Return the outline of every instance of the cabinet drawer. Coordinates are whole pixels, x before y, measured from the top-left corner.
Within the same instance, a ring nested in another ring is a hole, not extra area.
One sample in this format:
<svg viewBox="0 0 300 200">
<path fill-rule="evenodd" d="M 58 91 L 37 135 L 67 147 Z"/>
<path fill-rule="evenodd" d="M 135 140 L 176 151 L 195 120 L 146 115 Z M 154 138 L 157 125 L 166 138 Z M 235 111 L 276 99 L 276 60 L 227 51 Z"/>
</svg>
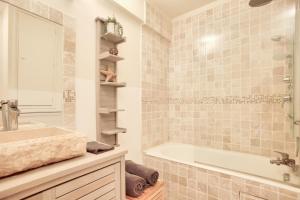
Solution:
<svg viewBox="0 0 300 200">
<path fill-rule="evenodd" d="M 104 195 L 113 194 L 117 197 L 120 195 L 120 190 L 119 186 L 120 182 L 120 163 L 115 164 L 85 175 L 60 185 L 55 188 L 56 199 L 61 200 L 65 200 L 76 199 L 85 200 L 96 199 L 98 198 L 102 200 L 102 195 L 104 200 L 105 199 Z M 109 193 L 113 191 L 113 193 Z M 111 197 L 114 198 L 114 196 Z"/>
<path fill-rule="evenodd" d="M 96 200 L 115 200 L 116 198 L 116 190 L 115 189 L 107 193 L 102 196 L 97 198 Z"/>
<path fill-rule="evenodd" d="M 105 198 L 103 196 L 110 192 L 115 190 L 115 183 L 113 182 L 100 188 L 79 199 L 80 200 L 94 200 L 98 198 L 102 200 Z"/>
<path fill-rule="evenodd" d="M 245 192 L 240 192 L 239 195 L 239 199 L 242 200 L 267 200 L 267 199 L 251 195 L 252 194 L 243 193 Z"/>
</svg>

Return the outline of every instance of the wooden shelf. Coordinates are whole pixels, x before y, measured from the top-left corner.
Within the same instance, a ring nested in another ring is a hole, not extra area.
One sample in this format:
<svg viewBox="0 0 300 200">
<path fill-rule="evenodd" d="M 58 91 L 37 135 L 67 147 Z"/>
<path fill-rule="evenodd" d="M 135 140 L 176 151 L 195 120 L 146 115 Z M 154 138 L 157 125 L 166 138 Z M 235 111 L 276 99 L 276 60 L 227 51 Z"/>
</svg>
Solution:
<svg viewBox="0 0 300 200">
<path fill-rule="evenodd" d="M 100 85 L 103 86 L 119 87 L 125 87 L 126 85 L 126 83 L 122 82 L 117 83 L 119 82 L 101 82 Z"/>
<path fill-rule="evenodd" d="M 100 37 L 103 39 L 109 41 L 115 44 L 119 44 L 122 43 L 126 41 L 126 38 L 124 37 L 119 36 L 113 33 L 106 33 Z"/>
<path fill-rule="evenodd" d="M 126 133 L 127 130 L 124 128 L 114 128 L 116 129 L 104 130 L 100 131 L 103 133 L 101 134 L 108 135 L 115 135 L 121 133 Z"/>
<path fill-rule="evenodd" d="M 154 186 L 147 188 L 141 196 L 136 198 L 128 196 L 126 196 L 126 200 L 147 200 L 160 199 L 164 199 L 164 183 L 160 181 L 158 181 Z"/>
<path fill-rule="evenodd" d="M 124 60 L 124 58 L 114 55 L 113 55 L 108 52 L 103 52 L 105 53 L 100 54 L 99 58 L 100 60 L 104 60 L 112 62 L 117 62 L 123 60 Z"/>
<path fill-rule="evenodd" d="M 116 109 L 104 108 L 100 108 L 98 112 L 101 114 L 107 114 L 114 113 L 118 112 L 125 111 L 124 109 Z"/>
</svg>

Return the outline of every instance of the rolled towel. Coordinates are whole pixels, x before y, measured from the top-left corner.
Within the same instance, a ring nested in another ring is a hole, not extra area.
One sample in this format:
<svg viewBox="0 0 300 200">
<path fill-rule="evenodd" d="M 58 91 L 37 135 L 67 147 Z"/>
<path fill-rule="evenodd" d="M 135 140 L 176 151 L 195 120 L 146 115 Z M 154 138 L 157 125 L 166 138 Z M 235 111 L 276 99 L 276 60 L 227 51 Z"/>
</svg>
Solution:
<svg viewBox="0 0 300 200">
<path fill-rule="evenodd" d="M 126 193 L 128 196 L 135 197 L 139 197 L 144 191 L 146 185 L 146 181 L 142 178 L 133 174 L 127 172 L 125 173 L 126 185 Z"/>
<path fill-rule="evenodd" d="M 136 175 L 145 179 L 149 185 L 150 184 L 151 186 L 155 185 L 159 177 L 159 173 L 155 170 L 150 168 L 148 168 L 142 165 L 137 164 L 132 161 L 128 160 L 126 160 L 125 165 L 126 172 Z"/>
</svg>

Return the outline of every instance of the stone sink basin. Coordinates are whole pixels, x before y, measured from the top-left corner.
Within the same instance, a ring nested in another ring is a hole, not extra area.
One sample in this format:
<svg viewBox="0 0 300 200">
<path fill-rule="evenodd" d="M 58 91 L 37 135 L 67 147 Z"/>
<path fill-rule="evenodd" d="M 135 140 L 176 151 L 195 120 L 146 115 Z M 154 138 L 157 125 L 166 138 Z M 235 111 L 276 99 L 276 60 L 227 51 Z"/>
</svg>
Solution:
<svg viewBox="0 0 300 200">
<path fill-rule="evenodd" d="M 37 128 L 39 129 L 0 132 L 0 177 L 8 176 L 15 173 L 39 167 L 52 163 L 61 161 L 86 154 L 86 146 L 87 138 L 72 131 L 59 128 Z"/>
</svg>

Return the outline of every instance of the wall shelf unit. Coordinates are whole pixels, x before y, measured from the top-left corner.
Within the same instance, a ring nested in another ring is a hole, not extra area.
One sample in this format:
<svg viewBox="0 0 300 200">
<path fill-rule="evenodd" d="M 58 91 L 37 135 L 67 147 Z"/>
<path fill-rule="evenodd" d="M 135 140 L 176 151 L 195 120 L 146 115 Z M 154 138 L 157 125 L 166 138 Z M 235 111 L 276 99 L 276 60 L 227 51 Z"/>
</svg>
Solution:
<svg viewBox="0 0 300 200">
<path fill-rule="evenodd" d="M 119 82 L 104 82 L 104 81 L 99 84 L 103 86 L 120 87 L 126 87 L 126 83 L 122 82 L 118 83 Z"/>
<path fill-rule="evenodd" d="M 114 129 L 102 130 L 102 134 L 107 135 L 115 135 L 121 133 L 126 133 L 126 129 L 124 128 L 116 128 Z"/>
<path fill-rule="evenodd" d="M 124 58 L 114 55 L 113 55 L 108 52 L 103 52 L 105 53 L 100 54 L 99 58 L 100 60 L 104 60 L 112 62 L 117 62 L 123 60 L 124 60 Z"/>
<path fill-rule="evenodd" d="M 115 44 L 119 44 L 125 42 L 126 42 L 126 38 L 125 37 L 121 37 L 113 33 L 106 33 L 102 35 L 101 38 L 105 40 L 109 41 Z"/>
<path fill-rule="evenodd" d="M 98 112 L 101 114 L 109 114 L 118 112 L 125 111 L 124 109 L 116 109 L 104 108 L 100 108 Z"/>
<path fill-rule="evenodd" d="M 126 83 L 117 81 L 113 82 L 105 81 L 105 75 L 99 71 L 104 70 L 109 70 L 117 74 L 118 62 L 125 59 L 117 55 L 113 55 L 108 52 L 112 48 L 117 48 L 117 45 L 125 42 L 126 38 L 118 35 L 114 33 L 105 33 L 105 21 L 101 18 L 96 18 L 96 59 L 96 80 L 96 120 L 97 140 L 108 144 L 118 146 L 118 134 L 122 133 L 126 133 L 126 128 L 119 128 L 117 120 L 119 112 L 125 110 L 117 108 L 117 96 L 118 88 L 125 87 Z"/>
</svg>

